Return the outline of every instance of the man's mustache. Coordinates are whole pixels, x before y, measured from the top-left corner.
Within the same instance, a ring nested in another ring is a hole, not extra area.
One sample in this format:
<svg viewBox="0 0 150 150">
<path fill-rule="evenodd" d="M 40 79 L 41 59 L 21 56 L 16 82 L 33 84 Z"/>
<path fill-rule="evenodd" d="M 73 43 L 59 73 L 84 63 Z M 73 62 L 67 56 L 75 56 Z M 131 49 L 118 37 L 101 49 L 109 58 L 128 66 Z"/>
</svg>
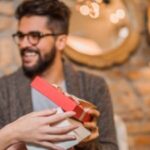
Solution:
<svg viewBox="0 0 150 150">
<path fill-rule="evenodd" d="M 24 49 L 20 49 L 20 52 L 21 56 L 24 56 L 26 52 L 31 53 L 35 53 L 40 55 L 40 53 L 38 49 L 26 48 L 22 48 Z"/>
</svg>

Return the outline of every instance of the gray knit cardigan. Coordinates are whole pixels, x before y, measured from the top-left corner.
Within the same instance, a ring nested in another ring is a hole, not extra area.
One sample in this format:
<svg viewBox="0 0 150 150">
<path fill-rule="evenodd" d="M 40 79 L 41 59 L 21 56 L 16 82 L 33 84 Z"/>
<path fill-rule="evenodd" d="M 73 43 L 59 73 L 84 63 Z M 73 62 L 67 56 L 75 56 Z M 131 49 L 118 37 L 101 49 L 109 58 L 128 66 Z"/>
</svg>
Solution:
<svg viewBox="0 0 150 150">
<path fill-rule="evenodd" d="M 90 143 L 86 144 L 85 146 L 81 147 L 76 146 L 77 150 L 83 149 L 84 150 L 118 150 L 118 148 L 116 140 L 116 135 L 114 126 L 113 115 L 112 104 L 111 102 L 109 93 L 108 88 L 103 78 L 94 76 L 81 71 L 76 71 L 70 63 L 64 63 L 64 72 L 67 89 L 68 93 L 72 94 L 83 99 L 88 100 L 96 105 L 99 110 L 101 114 L 98 122 L 100 135 L 99 138 L 98 138 Z M 31 98 L 30 79 L 25 76 L 21 68 L 14 73 L 8 76 L 5 76 L 0 79 L 0 127 L 2 127 L 7 124 L 15 120 L 19 117 L 30 112 L 32 112 L 32 109 L 33 111 Z"/>
</svg>

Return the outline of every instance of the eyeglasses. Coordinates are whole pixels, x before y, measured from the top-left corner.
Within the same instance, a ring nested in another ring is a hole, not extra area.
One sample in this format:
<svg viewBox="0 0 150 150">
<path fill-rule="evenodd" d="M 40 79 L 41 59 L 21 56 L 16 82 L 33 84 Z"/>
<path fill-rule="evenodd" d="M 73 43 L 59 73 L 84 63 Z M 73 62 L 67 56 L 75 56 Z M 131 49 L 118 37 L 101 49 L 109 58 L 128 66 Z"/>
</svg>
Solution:
<svg viewBox="0 0 150 150">
<path fill-rule="evenodd" d="M 61 33 L 45 33 L 45 34 L 38 31 L 34 31 L 27 33 L 26 34 L 19 31 L 18 32 L 12 35 L 13 39 L 14 39 L 15 43 L 19 45 L 20 43 L 20 41 L 21 43 L 26 35 L 28 41 L 31 45 L 35 45 L 34 46 L 38 44 L 42 38 L 49 36 L 55 36 L 63 34 Z"/>
</svg>

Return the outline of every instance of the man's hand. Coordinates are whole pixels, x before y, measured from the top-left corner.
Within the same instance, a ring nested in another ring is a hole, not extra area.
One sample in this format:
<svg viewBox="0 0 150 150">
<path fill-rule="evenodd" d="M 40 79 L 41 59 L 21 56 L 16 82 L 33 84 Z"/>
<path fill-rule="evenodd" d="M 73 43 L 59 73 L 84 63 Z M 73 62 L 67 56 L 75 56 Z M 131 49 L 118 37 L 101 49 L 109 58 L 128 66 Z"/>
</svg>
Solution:
<svg viewBox="0 0 150 150">
<path fill-rule="evenodd" d="M 11 144 L 15 144 L 21 141 L 28 143 L 36 144 L 37 145 L 56 150 L 60 150 L 63 149 L 53 144 L 55 142 L 65 141 L 70 140 L 75 140 L 75 137 L 71 135 L 67 135 L 67 133 L 73 130 L 79 126 L 73 125 L 72 125 L 64 127 L 57 127 L 53 126 L 54 124 L 62 121 L 66 119 L 67 118 L 71 117 L 76 114 L 73 112 L 68 112 L 57 114 L 55 113 L 58 111 L 54 110 L 46 110 L 38 112 L 33 112 L 22 117 L 18 119 L 14 122 L 6 126 L 7 131 L 8 129 L 12 131 L 13 137 L 13 143 Z"/>
<path fill-rule="evenodd" d="M 84 127 L 90 130 L 91 131 L 91 135 L 81 142 L 81 145 L 91 141 L 95 139 L 99 136 L 99 129 L 97 125 L 97 122 L 100 115 L 100 113 L 97 109 L 96 111 L 96 106 L 88 101 L 83 100 L 73 96 L 71 96 L 76 102 L 77 103 L 84 107 L 84 109 L 87 109 L 89 114 L 91 115 L 92 120 L 90 122 L 86 122 L 84 123 Z"/>
<path fill-rule="evenodd" d="M 97 125 L 97 122 L 98 118 L 100 115 L 99 111 L 98 111 L 95 109 L 91 108 L 91 110 L 90 108 L 88 112 L 92 117 L 92 121 L 90 122 L 86 122 L 84 123 L 84 127 L 85 127 L 91 131 L 91 135 L 84 140 L 83 143 L 86 143 L 92 141 L 98 137 L 99 135 L 99 129 Z"/>
<path fill-rule="evenodd" d="M 84 123 L 84 127 L 85 127 L 91 131 L 91 135 L 81 142 L 82 143 L 80 144 L 89 142 L 95 139 L 99 136 L 99 129 L 97 125 L 97 122 L 100 115 L 100 113 L 97 109 L 96 111 L 96 106 L 89 102 L 88 101 L 80 100 L 79 103 L 80 101 L 80 105 L 81 105 L 86 109 L 87 109 L 88 112 L 91 116 L 92 120 L 90 122 L 86 122 Z"/>
<path fill-rule="evenodd" d="M 27 150 L 25 143 L 19 143 L 15 144 L 11 146 L 8 148 L 6 149 L 9 150 Z"/>
</svg>

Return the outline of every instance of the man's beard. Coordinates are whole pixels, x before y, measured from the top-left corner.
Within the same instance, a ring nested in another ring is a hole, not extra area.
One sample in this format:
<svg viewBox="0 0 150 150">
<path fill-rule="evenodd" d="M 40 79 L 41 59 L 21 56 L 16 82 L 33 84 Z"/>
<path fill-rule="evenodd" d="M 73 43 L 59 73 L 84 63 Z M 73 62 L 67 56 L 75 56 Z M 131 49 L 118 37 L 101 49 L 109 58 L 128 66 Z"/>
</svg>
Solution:
<svg viewBox="0 0 150 150">
<path fill-rule="evenodd" d="M 27 67 L 23 65 L 22 66 L 24 72 L 26 76 L 30 77 L 31 78 L 32 78 L 37 75 L 41 74 L 49 67 L 51 67 L 55 59 L 56 53 L 56 49 L 54 45 L 53 48 L 52 48 L 50 53 L 44 55 L 43 57 L 43 59 L 39 50 L 34 50 L 30 48 L 26 48 L 21 50 L 21 56 L 23 57 L 25 55 L 25 51 L 31 52 L 32 53 L 36 53 L 39 57 L 39 58 L 35 65 L 31 67 Z"/>
</svg>

